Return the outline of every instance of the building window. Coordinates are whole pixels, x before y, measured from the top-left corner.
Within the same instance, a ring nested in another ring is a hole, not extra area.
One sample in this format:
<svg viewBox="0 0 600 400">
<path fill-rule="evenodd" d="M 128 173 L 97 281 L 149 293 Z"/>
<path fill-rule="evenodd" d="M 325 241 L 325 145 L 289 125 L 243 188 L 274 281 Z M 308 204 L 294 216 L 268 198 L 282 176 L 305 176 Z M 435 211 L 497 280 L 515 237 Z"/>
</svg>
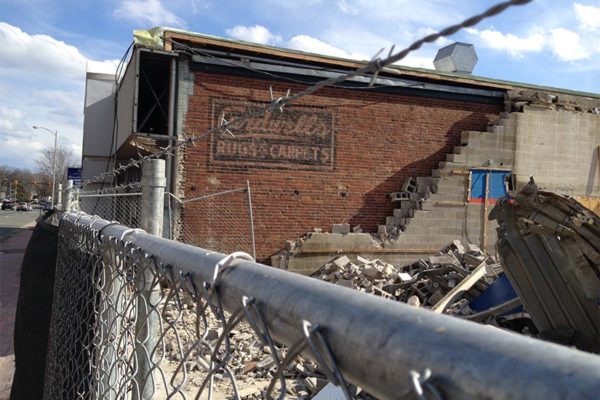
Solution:
<svg viewBox="0 0 600 400">
<path fill-rule="evenodd" d="M 469 203 L 484 203 L 485 201 L 487 190 L 487 198 L 488 204 L 495 204 L 498 199 L 506 195 L 511 187 L 512 177 L 511 171 L 507 170 L 481 169 L 470 169 L 470 180 L 471 184 L 470 188 Z M 489 188 L 486 189 L 486 180 L 489 184 Z"/>
</svg>

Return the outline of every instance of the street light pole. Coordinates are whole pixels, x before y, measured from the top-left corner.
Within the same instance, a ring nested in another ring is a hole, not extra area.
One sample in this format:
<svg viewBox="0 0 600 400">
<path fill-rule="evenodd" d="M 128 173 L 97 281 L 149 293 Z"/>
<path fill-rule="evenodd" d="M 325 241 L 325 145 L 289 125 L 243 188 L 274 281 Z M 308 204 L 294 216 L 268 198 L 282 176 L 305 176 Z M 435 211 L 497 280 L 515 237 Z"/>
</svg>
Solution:
<svg viewBox="0 0 600 400">
<path fill-rule="evenodd" d="M 40 126 L 33 125 L 32 128 L 35 129 L 40 129 L 45 130 L 53 134 L 55 139 L 54 144 L 53 168 L 52 194 L 52 208 L 54 208 L 56 195 L 55 197 L 56 170 L 57 147 L 57 137 L 58 133 L 57 131 L 53 131 L 47 128 Z"/>
</svg>

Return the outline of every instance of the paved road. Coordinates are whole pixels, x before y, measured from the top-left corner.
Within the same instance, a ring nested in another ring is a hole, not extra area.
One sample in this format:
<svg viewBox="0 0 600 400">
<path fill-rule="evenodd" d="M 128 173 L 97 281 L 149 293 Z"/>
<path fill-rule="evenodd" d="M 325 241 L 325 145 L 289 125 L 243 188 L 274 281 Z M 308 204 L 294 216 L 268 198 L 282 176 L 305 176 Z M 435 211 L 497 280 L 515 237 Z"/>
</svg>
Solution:
<svg viewBox="0 0 600 400">
<path fill-rule="evenodd" d="M 17 233 L 23 228 L 31 225 L 40 214 L 40 209 L 35 209 L 31 211 L 0 210 L 0 243 L 15 235 Z"/>
<path fill-rule="evenodd" d="M 0 210 L 0 400 L 8 399 L 14 371 L 14 359 L 13 342 L 14 322 L 19 286 L 19 278 L 22 259 L 36 219 L 41 214 L 39 210 L 26 212 L 20 211 Z"/>
</svg>

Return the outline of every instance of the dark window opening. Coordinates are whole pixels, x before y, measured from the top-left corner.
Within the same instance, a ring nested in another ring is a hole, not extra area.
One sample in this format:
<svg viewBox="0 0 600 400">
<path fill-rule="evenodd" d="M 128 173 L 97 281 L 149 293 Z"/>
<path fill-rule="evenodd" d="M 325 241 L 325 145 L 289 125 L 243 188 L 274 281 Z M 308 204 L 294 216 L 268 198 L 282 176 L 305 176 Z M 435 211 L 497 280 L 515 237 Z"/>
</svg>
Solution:
<svg viewBox="0 0 600 400">
<path fill-rule="evenodd" d="M 171 57 L 160 54 L 141 51 L 140 56 L 138 84 L 137 125 L 137 133 L 168 135 L 169 117 L 169 95 L 171 64 Z"/>
</svg>

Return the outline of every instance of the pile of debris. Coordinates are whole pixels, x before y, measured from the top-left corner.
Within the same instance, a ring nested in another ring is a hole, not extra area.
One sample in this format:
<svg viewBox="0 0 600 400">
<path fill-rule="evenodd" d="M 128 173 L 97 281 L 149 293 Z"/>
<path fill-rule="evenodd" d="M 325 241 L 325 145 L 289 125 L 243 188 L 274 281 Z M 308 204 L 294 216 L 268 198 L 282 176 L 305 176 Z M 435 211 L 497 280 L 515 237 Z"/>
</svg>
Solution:
<svg viewBox="0 0 600 400">
<path fill-rule="evenodd" d="M 369 260 L 359 256 L 354 263 L 346 256 L 341 256 L 324 265 L 310 275 L 313 277 L 360 291 L 403 302 L 418 307 L 430 308 L 436 311 L 450 314 L 469 315 L 474 313 L 468 306 L 470 300 L 481 294 L 498 275 L 501 271 L 501 266 L 491 257 L 486 256 L 476 245 L 469 244 L 463 245 L 458 239 L 435 255 L 406 266 L 395 266 L 377 259 Z"/>
<path fill-rule="evenodd" d="M 223 333 L 222 323 L 211 311 L 206 314 L 207 327 L 205 341 L 209 346 L 200 341 L 192 327 L 199 326 L 201 334 L 204 330 L 204 321 L 199 321 L 192 301 L 183 301 L 181 308 L 174 304 L 165 304 L 162 314 L 164 323 L 171 326 L 164 335 L 163 349 L 166 363 L 161 364 L 161 369 L 169 375 L 181 373 L 183 363 L 188 375 L 188 383 L 186 389 L 192 396 L 199 389 L 209 370 L 212 350 L 218 346 L 218 358 L 223 359 L 227 347 L 221 337 Z M 248 323 L 243 320 L 228 333 L 230 353 L 227 364 L 229 370 L 233 372 L 239 388 L 240 399 L 259 399 L 266 398 L 266 391 L 277 370 L 271 347 L 263 344 Z M 310 399 L 329 383 L 325 374 L 321 372 L 316 363 L 299 356 L 288 365 L 283 374 L 286 384 L 286 395 L 299 399 Z M 233 395 L 233 389 L 227 371 L 223 370 L 214 374 L 215 391 L 225 397 Z M 284 347 L 274 346 L 280 361 L 284 359 L 286 352 Z M 280 389 L 278 382 L 271 396 L 277 396 Z"/>
</svg>

